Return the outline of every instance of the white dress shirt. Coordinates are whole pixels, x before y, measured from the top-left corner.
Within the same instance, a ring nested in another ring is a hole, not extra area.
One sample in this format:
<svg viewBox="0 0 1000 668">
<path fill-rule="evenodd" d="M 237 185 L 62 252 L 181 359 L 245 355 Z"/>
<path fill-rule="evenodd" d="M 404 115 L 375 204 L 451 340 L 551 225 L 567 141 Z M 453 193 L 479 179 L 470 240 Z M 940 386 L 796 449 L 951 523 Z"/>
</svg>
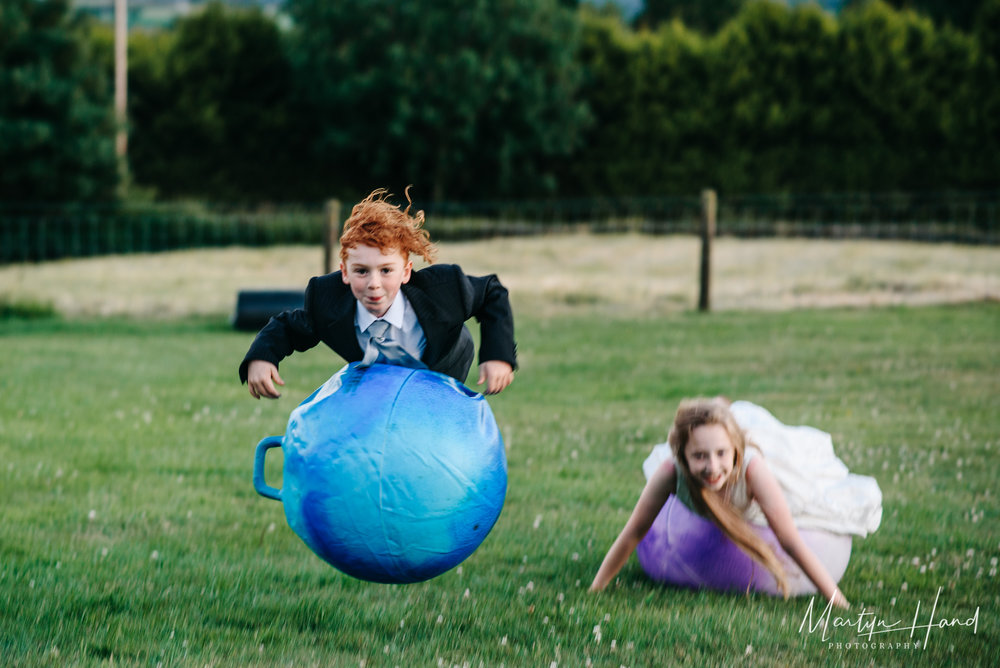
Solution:
<svg viewBox="0 0 1000 668">
<path fill-rule="evenodd" d="M 382 318 L 374 317 L 359 301 L 356 308 L 355 331 L 361 350 L 366 350 L 370 336 L 368 329 L 375 320 L 385 320 L 390 326 L 386 338 L 400 345 L 412 359 L 412 364 L 408 362 L 405 366 L 417 368 L 426 368 L 420 360 L 426 346 L 426 341 L 423 330 L 409 302 L 401 290 Z"/>
</svg>

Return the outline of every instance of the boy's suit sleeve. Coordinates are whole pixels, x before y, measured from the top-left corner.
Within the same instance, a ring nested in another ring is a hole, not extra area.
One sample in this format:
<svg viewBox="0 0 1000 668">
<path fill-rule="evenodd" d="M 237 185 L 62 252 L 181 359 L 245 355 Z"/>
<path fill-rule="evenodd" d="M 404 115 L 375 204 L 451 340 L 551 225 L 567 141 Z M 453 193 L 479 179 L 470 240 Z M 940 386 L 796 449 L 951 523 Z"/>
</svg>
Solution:
<svg viewBox="0 0 1000 668">
<path fill-rule="evenodd" d="M 468 276 L 459 270 L 464 301 L 466 308 L 466 318 L 475 317 L 480 324 L 481 340 L 479 354 L 480 363 L 492 360 L 507 361 L 513 368 L 517 368 L 513 315 L 507 290 L 501 283 L 496 275 L 489 275 L 480 277 Z"/>
<path fill-rule="evenodd" d="M 254 360 L 264 360 L 278 366 L 283 359 L 294 352 L 307 350 L 317 345 L 320 339 L 316 332 L 310 310 L 311 306 L 315 304 L 318 278 L 312 278 L 306 289 L 304 299 L 305 308 L 288 310 L 273 317 L 260 331 L 255 338 L 239 368 L 240 383 L 246 383 L 249 363 Z"/>
</svg>

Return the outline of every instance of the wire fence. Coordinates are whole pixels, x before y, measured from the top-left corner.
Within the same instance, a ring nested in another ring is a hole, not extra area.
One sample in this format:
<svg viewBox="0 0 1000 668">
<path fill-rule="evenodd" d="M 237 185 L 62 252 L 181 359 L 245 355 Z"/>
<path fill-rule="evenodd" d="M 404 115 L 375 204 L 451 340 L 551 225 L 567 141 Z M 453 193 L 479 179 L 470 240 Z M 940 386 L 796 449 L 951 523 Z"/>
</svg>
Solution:
<svg viewBox="0 0 1000 668">
<path fill-rule="evenodd" d="M 340 220 L 331 220 L 329 211 L 349 211 L 349 207 L 287 205 L 250 208 L 241 208 L 191 203 L 147 205 L 17 205 L 0 203 L 0 263 L 34 262 L 111 254 L 147 253 L 215 246 L 264 246 L 280 244 L 322 245 Z M 865 238 L 994 245 L 1000 243 L 1000 192 L 719 196 L 716 234 L 720 236 L 759 237 Z M 466 202 L 416 203 L 426 211 L 428 231 L 436 241 L 465 240 L 584 231 L 595 233 L 698 234 L 704 214 L 701 196 L 682 197 Z"/>
<path fill-rule="evenodd" d="M 263 246 L 279 244 L 318 244 L 322 242 L 323 226 L 322 208 L 312 207 L 271 207 L 245 210 L 197 205 L 97 206 L 99 205 L 0 205 L 0 263 L 35 262 L 71 257 L 82 257 L 115 254 L 149 253 L 214 246 Z"/>
</svg>

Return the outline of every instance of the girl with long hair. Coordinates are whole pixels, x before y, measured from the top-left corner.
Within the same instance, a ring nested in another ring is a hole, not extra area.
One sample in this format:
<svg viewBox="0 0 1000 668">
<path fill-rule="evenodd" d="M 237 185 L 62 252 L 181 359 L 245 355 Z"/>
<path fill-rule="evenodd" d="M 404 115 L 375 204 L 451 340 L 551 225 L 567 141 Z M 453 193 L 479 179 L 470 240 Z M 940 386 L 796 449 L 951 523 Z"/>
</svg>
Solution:
<svg viewBox="0 0 1000 668">
<path fill-rule="evenodd" d="M 645 536 L 671 495 L 693 512 L 711 521 L 742 551 L 772 575 L 778 591 L 786 597 L 790 594 L 786 569 L 775 552 L 747 520 L 755 514 L 765 521 L 784 551 L 820 593 L 835 606 L 847 608 L 849 603 L 820 559 L 802 538 L 782 487 L 768 463 L 734 413 L 737 408 L 745 420 L 770 429 L 784 429 L 774 441 L 787 435 L 809 437 L 811 428 L 783 426 L 761 407 L 743 401 L 733 407 L 728 400 L 721 397 L 709 399 L 689 399 L 681 402 L 668 437 L 669 452 L 662 455 L 648 474 L 648 480 L 628 521 L 606 555 L 589 589 L 600 592 L 612 581 Z M 850 475 L 830 447 L 825 461 L 815 463 L 826 468 L 841 468 L 839 480 L 850 484 L 850 489 L 842 489 L 850 508 L 840 505 L 828 510 L 811 508 L 795 494 L 795 509 L 805 515 L 821 516 L 828 525 L 832 516 L 842 515 L 845 531 L 862 535 L 878 527 L 881 517 L 881 494 L 873 478 Z M 812 487 L 807 475 L 788 483 L 792 488 Z M 780 472 L 787 467 L 787 461 L 777 465 Z M 790 479 L 782 472 L 782 483 Z M 827 500 L 838 495 L 826 493 Z"/>
</svg>

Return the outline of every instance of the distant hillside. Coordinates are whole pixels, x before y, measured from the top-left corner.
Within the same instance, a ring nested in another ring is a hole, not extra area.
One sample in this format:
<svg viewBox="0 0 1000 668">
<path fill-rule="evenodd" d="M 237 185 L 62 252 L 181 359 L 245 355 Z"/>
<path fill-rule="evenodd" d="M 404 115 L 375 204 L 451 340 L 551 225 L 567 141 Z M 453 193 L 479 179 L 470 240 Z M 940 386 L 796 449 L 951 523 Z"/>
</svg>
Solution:
<svg viewBox="0 0 1000 668">
<path fill-rule="evenodd" d="M 636 17 L 645 7 L 645 0 L 583 0 L 588 3 L 597 6 L 601 6 L 605 4 L 614 4 L 620 7 L 625 18 L 630 20 Z M 838 13 L 847 0 L 780 0 L 792 6 L 811 2 L 815 2 L 825 9 L 834 13 Z"/>
<path fill-rule="evenodd" d="M 210 0 L 128 0 L 129 16 L 129 24 L 133 27 L 167 27 L 178 17 L 187 15 L 202 8 Z M 114 0 L 71 0 L 75 7 L 104 21 L 113 22 Z M 607 4 L 617 5 L 626 19 L 630 21 L 640 14 L 645 5 L 645 0 L 582 0 L 592 5 L 599 6 Z M 258 6 L 264 9 L 265 13 L 273 14 L 278 12 L 285 0 L 222 0 L 225 4 L 236 7 L 247 7 Z M 782 0 L 791 6 L 808 2 L 817 2 L 821 6 L 836 14 L 847 0 Z"/>
<path fill-rule="evenodd" d="M 136 28 L 158 28 L 167 27 L 178 18 L 198 11 L 208 4 L 208 0 L 128 0 L 129 26 Z M 74 7 L 103 21 L 111 23 L 114 18 L 114 0 L 71 0 Z M 265 13 L 272 14 L 276 13 L 285 0 L 223 0 L 224 4 L 235 7 L 261 7 Z"/>
</svg>

